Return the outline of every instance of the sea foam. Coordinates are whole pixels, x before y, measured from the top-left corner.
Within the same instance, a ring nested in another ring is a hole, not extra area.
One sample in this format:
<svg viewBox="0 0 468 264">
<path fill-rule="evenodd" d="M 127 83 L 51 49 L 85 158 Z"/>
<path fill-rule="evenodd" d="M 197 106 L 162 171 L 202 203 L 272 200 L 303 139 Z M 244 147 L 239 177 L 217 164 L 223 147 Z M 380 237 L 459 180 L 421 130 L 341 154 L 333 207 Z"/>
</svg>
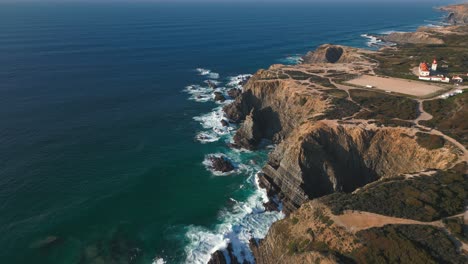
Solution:
<svg viewBox="0 0 468 264">
<path fill-rule="evenodd" d="M 269 200 L 266 191 L 259 187 L 257 173 L 261 168 L 261 162 L 255 161 L 260 153 L 250 151 L 226 148 L 224 153 L 207 154 L 203 163 L 210 171 L 211 163 L 209 157 L 219 155 L 226 156 L 233 164 L 235 168 L 234 172 L 224 174 L 212 171 L 212 175 L 219 175 L 240 174 L 248 176 L 245 182 L 239 186 L 239 190 L 249 192 L 249 197 L 237 200 L 233 198 L 229 199 L 231 206 L 223 208 L 219 214 L 217 226 L 205 227 L 192 225 L 187 227 L 185 236 L 189 244 L 185 247 L 186 263 L 207 263 L 210 259 L 212 254 L 218 250 L 222 250 L 223 254 L 227 257 L 226 247 L 231 243 L 233 253 L 240 262 L 248 261 L 253 263 L 254 259 L 249 246 L 250 239 L 259 239 L 264 238 L 271 224 L 284 217 L 283 213 L 266 211 L 263 204 Z M 232 141 L 236 126 L 232 124 L 225 126 L 220 121 L 227 120 L 222 106 L 233 101 L 228 99 L 210 112 L 193 118 L 198 121 L 204 130 L 198 132 L 195 138 L 202 143 L 215 142 L 224 137 L 227 142 Z M 228 77 L 225 86 L 214 89 L 226 95 L 228 90 L 234 88 L 242 89 L 242 85 L 253 75 L 247 74 L 243 74 L 235 76 Z M 205 99 L 211 96 L 214 90 L 200 85 L 190 85 L 185 90 L 190 94 L 192 99 L 196 96 L 198 101 L 206 102 Z M 209 76 L 211 70 L 197 69 L 200 75 Z M 218 80 L 215 85 L 222 84 Z"/>
<path fill-rule="evenodd" d="M 207 263 L 210 259 L 212 254 L 218 250 L 225 250 L 231 242 L 233 253 L 241 264 L 246 261 L 254 264 L 254 258 L 249 247 L 249 241 L 252 239 L 261 239 L 265 237 L 271 224 L 276 221 L 283 218 L 284 214 L 280 212 L 267 212 L 263 205 L 268 199 L 266 192 L 258 186 L 258 174 L 247 180 L 249 185 L 254 186 L 256 189 L 250 197 L 244 202 L 235 201 L 231 210 L 224 209 L 220 214 L 219 219 L 221 223 L 217 225 L 212 229 L 196 226 L 190 226 L 187 231 L 186 236 L 189 241 L 189 245 L 185 248 L 186 256 L 186 263 Z"/>
</svg>

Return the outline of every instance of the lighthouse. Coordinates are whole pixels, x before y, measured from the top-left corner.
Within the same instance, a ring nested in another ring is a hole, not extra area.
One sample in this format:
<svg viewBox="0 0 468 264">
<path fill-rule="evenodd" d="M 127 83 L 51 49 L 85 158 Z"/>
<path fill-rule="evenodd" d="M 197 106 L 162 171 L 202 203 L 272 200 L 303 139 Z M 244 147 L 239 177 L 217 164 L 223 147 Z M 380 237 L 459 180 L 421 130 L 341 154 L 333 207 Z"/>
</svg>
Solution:
<svg viewBox="0 0 468 264">
<path fill-rule="evenodd" d="M 437 62 L 436 58 L 434 58 L 431 69 L 434 73 L 435 72 L 437 71 Z"/>
</svg>

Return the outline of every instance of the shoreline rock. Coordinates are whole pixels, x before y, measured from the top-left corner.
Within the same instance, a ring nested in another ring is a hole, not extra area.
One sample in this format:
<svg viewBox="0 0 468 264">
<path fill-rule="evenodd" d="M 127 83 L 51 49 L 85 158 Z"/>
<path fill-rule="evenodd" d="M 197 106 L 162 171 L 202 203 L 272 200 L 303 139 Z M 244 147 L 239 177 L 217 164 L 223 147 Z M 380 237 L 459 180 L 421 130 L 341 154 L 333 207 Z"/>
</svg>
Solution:
<svg viewBox="0 0 468 264">
<path fill-rule="evenodd" d="M 211 169 L 218 172 L 226 173 L 235 170 L 235 168 L 231 161 L 226 157 L 224 156 L 211 156 L 208 158 L 211 163 L 210 166 Z"/>
</svg>

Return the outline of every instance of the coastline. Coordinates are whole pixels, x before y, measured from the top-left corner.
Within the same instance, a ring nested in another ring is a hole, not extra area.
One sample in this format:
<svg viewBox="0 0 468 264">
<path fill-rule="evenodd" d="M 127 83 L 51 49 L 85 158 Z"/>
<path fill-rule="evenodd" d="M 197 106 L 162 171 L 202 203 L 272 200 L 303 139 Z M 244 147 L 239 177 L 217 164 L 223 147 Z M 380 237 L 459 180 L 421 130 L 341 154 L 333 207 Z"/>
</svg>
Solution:
<svg viewBox="0 0 468 264">
<path fill-rule="evenodd" d="M 270 203 L 274 201 L 279 201 L 276 199 L 277 195 L 283 196 L 283 200 L 285 196 L 281 194 L 281 188 L 271 181 L 271 179 L 266 178 L 262 175 L 265 171 L 265 167 L 260 175 L 262 177 L 259 179 L 260 183 L 259 185 L 263 188 L 266 189 L 270 199 Z M 231 262 L 236 263 L 242 263 L 244 260 L 240 260 L 233 259 L 234 253 L 233 255 L 232 249 L 233 248 L 226 244 L 226 248 L 218 251 L 213 252 L 212 257 L 209 263 L 230 263 L 225 260 L 227 257 Z M 254 250 L 254 252 L 258 250 L 259 245 L 259 241 L 250 241 L 250 248 Z M 286 216 L 290 213 L 295 210 L 296 205 L 288 205 L 287 208 L 291 208 L 286 211 Z M 282 207 L 281 203 L 276 205 Z M 375 40 L 377 41 L 380 39 L 376 38 Z M 278 141 L 274 143 L 278 143 L 282 141 Z M 398 43 L 393 45 L 399 45 Z M 252 83 L 252 80 L 248 81 Z M 245 116 L 248 113 L 244 113 Z"/>
</svg>

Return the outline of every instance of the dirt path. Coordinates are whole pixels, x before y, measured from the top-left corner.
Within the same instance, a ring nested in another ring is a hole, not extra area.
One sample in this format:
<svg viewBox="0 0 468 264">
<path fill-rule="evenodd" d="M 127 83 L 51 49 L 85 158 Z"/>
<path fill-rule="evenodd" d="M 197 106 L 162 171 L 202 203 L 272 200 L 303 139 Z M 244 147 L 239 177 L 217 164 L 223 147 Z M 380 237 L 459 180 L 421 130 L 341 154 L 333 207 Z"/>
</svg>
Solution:
<svg viewBox="0 0 468 264">
<path fill-rule="evenodd" d="M 446 227 L 441 220 L 430 222 L 425 222 L 402 218 L 392 217 L 368 212 L 358 211 L 344 211 L 343 215 L 335 215 L 331 214 L 331 217 L 337 225 L 341 226 L 345 228 L 350 232 L 354 233 L 371 228 L 378 227 L 382 227 L 386 225 L 392 224 L 401 225 L 423 225 L 432 226 L 443 230 L 454 240 L 459 244 L 460 248 L 464 251 L 468 251 L 468 244 L 455 238 L 451 232 Z M 447 218 L 461 217 L 464 216 L 464 213 L 456 215 Z"/>
<path fill-rule="evenodd" d="M 424 222 L 402 218 L 391 217 L 367 212 L 357 211 L 345 211 L 343 215 L 334 216 L 335 223 L 344 227 L 348 230 L 354 233 L 367 229 L 375 227 L 381 227 L 385 225 L 392 224 L 407 224 L 428 225 L 437 227 L 442 228 L 444 227 L 441 221 L 429 222 Z"/>
<path fill-rule="evenodd" d="M 418 102 L 418 109 L 420 114 L 418 118 L 414 120 L 414 123 L 418 125 L 419 125 L 419 121 L 425 121 L 430 120 L 434 117 L 433 116 L 426 112 L 423 108 L 423 104 L 424 100 L 419 99 Z"/>
</svg>

